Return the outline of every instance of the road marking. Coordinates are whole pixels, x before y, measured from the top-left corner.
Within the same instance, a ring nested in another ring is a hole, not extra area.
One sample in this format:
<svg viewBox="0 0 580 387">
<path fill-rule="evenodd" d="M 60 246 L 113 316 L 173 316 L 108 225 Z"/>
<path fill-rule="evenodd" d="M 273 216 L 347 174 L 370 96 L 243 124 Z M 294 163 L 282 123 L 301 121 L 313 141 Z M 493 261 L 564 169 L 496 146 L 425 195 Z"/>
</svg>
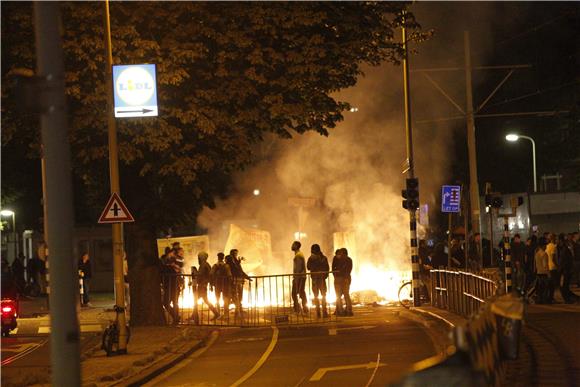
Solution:
<svg viewBox="0 0 580 387">
<path fill-rule="evenodd" d="M 39 343 L 33 343 L 20 345 L 20 347 L 24 347 L 28 346 L 28 348 L 26 348 L 19 353 L 11 357 L 4 359 L 1 361 L 1 365 L 4 366 L 13 362 L 27 355 L 48 342 L 48 340 L 45 340 Z"/>
<path fill-rule="evenodd" d="M 101 325 L 99 324 L 88 324 L 86 325 L 81 325 L 80 327 L 80 331 L 83 332 L 99 332 L 103 330 Z"/>
<path fill-rule="evenodd" d="M 261 341 L 265 339 L 261 337 L 256 337 L 258 338 L 242 338 L 234 339 L 226 341 L 226 343 L 233 343 L 246 342 Z"/>
<path fill-rule="evenodd" d="M 231 387 L 235 387 L 239 386 L 252 376 L 265 362 L 268 358 L 271 353 L 274 349 L 278 339 L 279 329 L 273 325 L 273 333 L 271 341 L 268 347 L 261 357 L 251 370 L 248 371 L 245 375 L 230 386 Z"/>
<path fill-rule="evenodd" d="M 365 387 L 369 387 L 374 379 L 376 375 L 376 373 L 380 364 L 380 353 L 378 353 L 377 358 L 376 364 L 373 372 L 370 378 Z"/>
<path fill-rule="evenodd" d="M 318 369 L 309 380 L 310 382 L 316 381 L 320 381 L 324 377 L 327 372 L 348 370 L 357 369 L 371 369 L 386 366 L 386 364 L 384 363 L 369 362 L 369 363 L 340 366 L 322 368 Z"/>
<path fill-rule="evenodd" d="M 82 324 L 84 325 L 80 325 L 80 331 L 81 333 L 88 332 L 100 332 L 104 329 L 103 328 L 101 324 Z M 51 326 L 40 326 L 38 329 L 37 334 L 50 334 L 51 330 Z"/>
<path fill-rule="evenodd" d="M 328 329 L 329 333 L 329 335 L 337 335 L 338 330 L 339 331 L 356 330 L 363 329 L 363 330 L 375 328 L 377 326 L 360 326 L 356 327 L 338 328 L 332 328 Z"/>
</svg>

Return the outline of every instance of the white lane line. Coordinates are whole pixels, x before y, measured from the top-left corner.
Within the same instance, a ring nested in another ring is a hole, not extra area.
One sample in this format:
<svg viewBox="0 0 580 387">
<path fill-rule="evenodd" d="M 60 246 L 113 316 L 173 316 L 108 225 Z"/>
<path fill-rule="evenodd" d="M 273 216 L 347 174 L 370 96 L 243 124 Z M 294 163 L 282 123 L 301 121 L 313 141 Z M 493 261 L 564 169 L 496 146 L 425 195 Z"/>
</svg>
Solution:
<svg viewBox="0 0 580 387">
<path fill-rule="evenodd" d="M 81 325 L 80 327 L 80 331 L 83 332 L 99 332 L 103 330 L 101 325 L 99 324 L 88 324 L 86 325 Z"/>
<path fill-rule="evenodd" d="M 380 361 L 380 352 L 379 354 L 378 352 L 376 365 L 370 379 L 369 380 L 365 387 L 369 387 L 373 381 L 374 379 L 379 366 L 381 364 Z"/>
<path fill-rule="evenodd" d="M 272 326 L 273 332 L 272 338 L 270 343 L 268 347 L 262 356 L 254 366 L 253 368 L 249 370 L 246 374 L 229 387 L 235 387 L 239 386 L 251 377 L 266 361 L 271 353 L 274 349 L 278 339 L 279 330 L 276 326 Z"/>
<path fill-rule="evenodd" d="M 327 372 L 336 371 L 348 370 L 357 369 L 371 369 L 381 367 L 386 365 L 385 363 L 381 363 L 369 362 L 370 363 L 356 364 L 350 365 L 321 368 L 317 370 L 309 380 L 312 382 L 316 381 L 320 381 L 324 377 Z"/>
<path fill-rule="evenodd" d="M 339 331 L 356 330 L 362 329 L 363 330 L 375 328 L 377 326 L 359 326 L 355 327 L 337 328 L 330 328 L 328 329 L 329 333 L 329 335 L 337 335 L 338 330 Z"/>
<path fill-rule="evenodd" d="M 21 352 L 11 357 L 2 360 L 1 363 L 2 366 L 9 364 L 23 357 L 24 357 L 34 351 L 48 342 L 48 340 L 45 340 L 39 343 L 33 343 L 27 344 L 29 347 Z"/>
<path fill-rule="evenodd" d="M 165 372 L 159 375 L 141 386 L 146 387 L 151 387 L 156 385 L 160 383 L 165 380 L 178 371 L 189 365 L 192 361 L 202 355 L 206 350 L 210 348 L 217 339 L 219 335 L 219 331 L 212 331 L 210 338 L 205 346 L 199 349 L 192 354 L 187 360 L 180 362 L 176 365 Z M 164 385 L 163 383 L 159 385 Z"/>
</svg>

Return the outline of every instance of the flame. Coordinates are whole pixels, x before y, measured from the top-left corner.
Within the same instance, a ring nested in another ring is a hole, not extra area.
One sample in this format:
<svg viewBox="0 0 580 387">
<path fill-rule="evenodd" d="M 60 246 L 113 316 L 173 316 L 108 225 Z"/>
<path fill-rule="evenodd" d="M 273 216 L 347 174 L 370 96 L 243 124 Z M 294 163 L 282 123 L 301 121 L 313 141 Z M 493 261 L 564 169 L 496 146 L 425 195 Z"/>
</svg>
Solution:
<svg viewBox="0 0 580 387">
<path fill-rule="evenodd" d="M 364 264 L 352 273 L 352 280 L 350 289 L 351 297 L 355 292 L 373 291 L 377 293 L 372 300 L 367 299 L 366 302 L 375 302 L 382 304 L 398 301 L 398 292 L 401 285 L 411 279 L 411 272 L 406 270 L 392 270 L 370 264 Z M 279 306 L 292 306 L 291 293 L 291 276 L 270 277 L 254 277 L 252 282 L 245 284 L 242 302 L 244 308 Z M 194 297 L 191 286 L 186 286 L 181 293 L 179 300 L 179 306 L 183 309 L 193 309 Z M 326 299 L 329 304 L 334 304 L 336 300 L 333 278 L 330 274 Z M 312 307 L 314 298 L 310 286 L 310 281 L 308 281 L 306 287 L 308 306 Z M 208 289 L 208 300 L 214 305 L 218 304 L 215 292 Z M 203 299 L 198 299 L 198 306 L 203 305 Z M 219 304 L 223 307 L 223 300 L 219 299 Z"/>
</svg>

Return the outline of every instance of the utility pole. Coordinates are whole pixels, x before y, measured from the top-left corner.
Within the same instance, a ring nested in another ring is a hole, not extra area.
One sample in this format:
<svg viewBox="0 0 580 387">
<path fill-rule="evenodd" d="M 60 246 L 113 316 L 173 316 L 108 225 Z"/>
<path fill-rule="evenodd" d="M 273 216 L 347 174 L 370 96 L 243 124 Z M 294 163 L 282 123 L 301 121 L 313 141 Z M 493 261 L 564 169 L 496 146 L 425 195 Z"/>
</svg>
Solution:
<svg viewBox="0 0 580 387">
<path fill-rule="evenodd" d="M 105 38 L 107 65 L 106 71 L 107 99 L 107 112 L 108 134 L 109 156 L 110 178 L 110 186 L 111 194 L 115 194 L 120 195 L 117 135 L 116 124 L 113 109 L 112 50 L 112 44 L 110 24 L 109 0 L 104 1 L 105 11 L 105 26 L 106 40 Z M 124 251 L 123 230 L 123 223 L 112 223 L 112 232 L 115 300 L 116 304 L 115 311 L 117 315 L 119 338 L 118 347 L 115 354 L 127 354 L 127 336 L 124 291 L 123 260 Z"/>
<path fill-rule="evenodd" d="M 404 99 L 405 121 L 406 145 L 406 151 L 408 167 L 407 172 L 407 188 L 404 192 L 404 198 L 411 192 L 416 192 L 418 197 L 418 179 L 415 179 L 414 168 L 412 138 L 411 105 L 409 78 L 409 69 L 407 35 L 405 24 L 405 20 L 403 18 L 402 33 L 402 41 L 404 54 L 403 61 Z M 413 198 L 409 197 L 410 200 L 402 202 L 408 206 L 410 221 L 410 242 L 411 252 L 412 274 L 413 302 L 415 307 L 420 306 L 420 273 L 417 238 L 417 224 L 416 213 L 420 199 L 416 198 L 415 204 Z"/>
<path fill-rule="evenodd" d="M 49 216 L 46 222 L 51 258 L 50 322 L 51 326 L 50 340 L 52 380 L 52 386 L 81 386 L 80 359 L 80 336 L 77 312 L 78 298 L 76 263 L 73 257 L 73 225 L 74 219 L 70 156 L 70 147 L 68 138 L 65 93 L 63 56 L 60 32 L 61 22 L 58 2 L 39 2 L 34 2 L 34 12 L 37 65 L 37 75 L 41 81 L 39 92 L 42 107 L 41 120 L 41 133 L 46 171 L 46 205 Z"/>
<path fill-rule="evenodd" d="M 469 165 L 470 185 L 471 221 L 472 231 L 476 233 L 480 232 L 480 212 L 479 189 L 477 171 L 476 141 L 475 136 L 475 129 L 473 105 L 472 82 L 471 54 L 470 51 L 470 39 L 468 31 L 464 31 L 465 67 L 466 97 L 466 117 L 467 131 L 468 153 Z M 466 251 L 468 247 L 467 230 L 465 230 L 466 235 Z"/>
<path fill-rule="evenodd" d="M 464 31 L 464 67 L 454 67 L 418 69 L 412 71 L 420 73 L 461 113 L 457 116 L 415 121 L 420 124 L 449 121 L 461 119 L 466 119 L 468 154 L 470 182 L 469 186 L 470 190 L 471 224 L 473 233 L 480 232 L 481 228 L 479 189 L 477 171 L 476 141 L 475 134 L 475 118 L 492 117 L 537 116 L 562 113 L 564 112 L 523 112 L 488 114 L 481 114 L 480 112 L 517 69 L 523 69 L 533 67 L 527 64 L 519 65 L 473 66 L 471 60 L 469 31 Z M 473 103 L 472 70 L 510 70 L 484 100 L 474 109 Z M 466 102 L 465 109 L 457 102 L 451 96 L 429 73 L 446 72 L 454 72 L 463 71 L 465 75 Z M 466 243 L 468 238 L 466 229 Z M 481 251 L 481 245 L 477 248 Z"/>
</svg>

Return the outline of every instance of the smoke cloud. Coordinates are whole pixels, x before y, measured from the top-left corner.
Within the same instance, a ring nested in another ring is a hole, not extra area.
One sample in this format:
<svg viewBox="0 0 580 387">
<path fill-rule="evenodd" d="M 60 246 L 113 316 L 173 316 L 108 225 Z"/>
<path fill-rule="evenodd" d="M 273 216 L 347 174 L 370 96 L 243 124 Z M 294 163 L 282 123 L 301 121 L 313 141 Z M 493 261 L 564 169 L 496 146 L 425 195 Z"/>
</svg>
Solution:
<svg viewBox="0 0 580 387">
<path fill-rule="evenodd" d="M 348 102 L 358 108 L 358 112 L 345 112 L 345 120 L 326 137 L 310 133 L 287 140 L 270 138 L 255 152 L 262 161 L 252 168 L 237 175 L 235 179 L 236 193 L 226 200 L 217 203 L 216 209 L 203 209 L 198 223 L 209 230 L 212 249 L 224 249 L 230 222 L 245 227 L 254 227 L 271 232 L 273 256 L 264 260 L 259 273 L 291 273 L 293 255 L 289 248 L 298 231 L 305 234 L 302 249 L 307 257 L 312 243 L 319 243 L 330 260 L 334 252 L 333 233 L 351 231 L 356 235 L 356 249 L 349 252 L 355 264 L 353 288 L 363 288 L 363 277 L 367 278 L 377 272 L 404 271 L 410 276 L 410 258 L 408 214 L 401 206 L 401 190 L 406 176 L 402 174 L 406 157 L 404 120 L 402 67 L 386 64 L 379 67 L 367 69 L 357 85 L 336 95 L 337 99 Z M 416 175 L 420 178 L 421 203 L 428 203 L 431 215 L 439 210 L 437 201 L 441 183 L 448 183 L 449 157 L 453 143 L 453 127 L 446 123 L 414 125 L 413 138 Z M 413 118 L 431 118 L 449 115 L 449 108 L 433 88 L 413 81 Z M 446 62 L 435 57 L 435 50 L 425 42 L 428 58 L 420 51 L 410 61 L 437 63 L 443 66 Z M 291 197 L 309 197 L 317 199 L 317 205 L 306 208 L 299 215 L 299 209 L 288 204 Z M 449 88 L 459 101 L 464 101 L 463 75 L 460 71 Z M 444 20 L 431 13 L 433 6 L 429 5 L 418 12 L 418 16 L 424 15 L 424 27 L 431 28 L 435 19 L 441 24 Z M 462 47 L 463 30 L 456 32 L 456 47 Z M 260 196 L 252 195 L 255 188 L 260 190 Z M 461 63 L 463 58 L 460 53 L 457 59 Z M 464 128 L 464 122 L 459 120 L 459 126 Z"/>
</svg>

